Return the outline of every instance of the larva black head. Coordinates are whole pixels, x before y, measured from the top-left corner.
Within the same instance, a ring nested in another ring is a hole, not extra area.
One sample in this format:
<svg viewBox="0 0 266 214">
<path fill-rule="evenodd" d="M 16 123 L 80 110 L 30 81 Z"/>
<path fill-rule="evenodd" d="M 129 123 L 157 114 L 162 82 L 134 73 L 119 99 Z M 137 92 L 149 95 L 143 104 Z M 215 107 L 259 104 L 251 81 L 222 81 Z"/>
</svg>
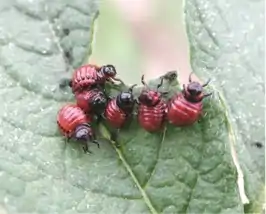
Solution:
<svg viewBox="0 0 266 214">
<path fill-rule="evenodd" d="M 144 80 L 144 74 L 141 79 L 141 81 L 145 88 L 142 91 L 138 99 L 140 103 L 150 107 L 155 106 L 161 101 L 162 95 L 158 90 L 162 85 L 163 83 L 163 78 L 161 78 L 161 80 L 159 84 L 157 86 L 157 90 L 151 90 L 148 86 Z"/>
<path fill-rule="evenodd" d="M 194 81 L 192 82 L 191 78 L 192 72 L 189 76 L 189 84 L 187 86 L 183 85 L 183 92 L 184 96 L 188 101 L 196 103 L 202 101 L 203 98 L 211 95 L 213 93 L 205 94 L 203 92 L 203 87 L 207 86 L 209 84 L 210 80 L 210 79 L 204 84 L 202 85 L 198 82 Z"/>
<path fill-rule="evenodd" d="M 128 91 L 129 92 L 123 92 L 118 95 L 116 99 L 117 106 L 122 110 L 128 113 L 132 113 L 130 112 L 133 110 L 135 102 L 134 96 L 132 92 L 134 87 L 136 86 L 136 84 L 132 86 L 131 86 Z"/>
<path fill-rule="evenodd" d="M 104 76 L 108 78 L 112 78 L 116 76 L 117 72 L 116 73 L 116 68 L 112 65 L 109 64 L 107 65 L 102 66 L 100 70 Z"/>
<path fill-rule="evenodd" d="M 138 99 L 140 103 L 150 107 L 155 106 L 161 101 L 161 93 L 156 91 L 148 90 L 143 90 L 138 98 Z"/>
<path fill-rule="evenodd" d="M 87 141 L 91 139 L 91 126 L 88 124 L 80 124 L 82 125 L 77 126 L 75 130 L 74 137 L 77 141 L 83 142 L 86 143 Z"/>
<path fill-rule="evenodd" d="M 89 101 L 91 106 L 92 106 L 92 110 L 95 114 L 99 115 L 103 113 L 107 105 L 107 99 L 105 95 L 102 91 L 97 91 L 94 97 Z"/>
<path fill-rule="evenodd" d="M 203 90 L 203 88 L 199 82 L 193 82 L 189 83 L 187 87 L 187 92 L 191 95 L 189 96 L 196 97 L 202 94 Z"/>
</svg>

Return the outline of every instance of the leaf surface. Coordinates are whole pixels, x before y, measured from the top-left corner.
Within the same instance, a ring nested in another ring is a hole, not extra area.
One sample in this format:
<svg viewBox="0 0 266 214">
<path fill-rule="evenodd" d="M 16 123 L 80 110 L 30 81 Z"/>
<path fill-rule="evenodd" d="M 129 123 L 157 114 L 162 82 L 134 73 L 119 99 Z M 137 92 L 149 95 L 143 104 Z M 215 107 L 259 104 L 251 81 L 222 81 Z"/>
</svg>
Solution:
<svg viewBox="0 0 266 214">
<path fill-rule="evenodd" d="M 0 196 L 2 207 L 9 213 L 64 213 L 68 214 L 83 213 L 201 213 L 243 213 L 243 207 L 240 202 L 236 181 L 236 171 L 230 155 L 227 120 L 218 95 L 211 99 L 206 100 L 205 107 L 206 115 L 201 122 L 186 128 L 175 128 L 169 125 L 163 133 L 150 134 L 139 128 L 135 121 L 128 130 L 122 131 L 119 137 L 122 148 L 117 150 L 111 142 L 105 141 L 101 136 L 101 150 L 92 144 L 93 155 L 85 155 L 79 144 L 71 143 L 65 146 L 64 141 L 57 131 L 56 118 L 57 111 L 66 102 L 73 102 L 73 95 L 58 90 L 59 81 L 65 74 L 69 67 L 76 67 L 86 56 L 85 46 L 89 46 L 88 30 L 97 8 L 93 1 L 84 1 L 82 5 L 62 1 L 48 2 L 40 1 L 19 1 L 15 2 L 3 1 L 0 5 L 0 31 L 3 32 L 0 42 L 0 90 L 3 109 L 0 113 L 1 129 Z M 72 61 L 65 60 L 65 36 L 55 30 L 58 24 L 61 29 L 70 28 L 69 46 L 74 54 L 76 49 L 85 51 L 72 56 Z M 163 89 L 175 91 L 177 87 L 166 82 Z M 157 84 L 158 80 L 153 80 L 151 85 Z M 58 20 L 68 19 L 66 23 Z M 5 20 L 17 20 L 9 23 Z"/>
<path fill-rule="evenodd" d="M 246 0 L 242 1 L 230 0 L 217 1 L 205 0 L 201 1 L 197 0 L 188 0 L 185 7 L 186 15 L 187 31 L 190 43 L 191 59 L 191 64 L 195 72 L 199 75 L 213 78 L 212 84 L 216 86 L 222 93 L 229 108 L 233 128 L 236 134 L 237 144 L 235 145 L 239 158 L 240 165 L 245 173 L 246 182 L 251 199 L 255 202 L 262 202 L 258 195 L 265 195 L 260 191 L 264 191 L 263 185 L 265 178 L 265 120 L 264 116 L 265 112 L 264 67 L 264 13 L 264 1 L 252 1 Z"/>
</svg>

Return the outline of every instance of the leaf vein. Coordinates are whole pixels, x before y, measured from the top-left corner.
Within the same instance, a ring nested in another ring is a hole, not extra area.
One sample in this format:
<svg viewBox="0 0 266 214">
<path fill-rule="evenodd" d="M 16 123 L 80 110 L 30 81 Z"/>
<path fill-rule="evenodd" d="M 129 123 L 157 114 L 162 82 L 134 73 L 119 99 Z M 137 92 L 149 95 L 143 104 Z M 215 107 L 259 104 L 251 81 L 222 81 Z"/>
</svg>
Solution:
<svg viewBox="0 0 266 214">
<path fill-rule="evenodd" d="M 152 214 L 158 214 L 158 213 L 155 209 L 150 200 L 144 189 L 141 186 L 137 178 L 134 173 L 131 169 L 131 168 L 124 157 L 124 156 L 120 150 L 112 143 L 112 145 L 117 153 L 124 166 L 128 172 L 131 176 L 136 185 L 140 191 L 143 198 L 146 204 L 150 210 Z"/>
<path fill-rule="evenodd" d="M 164 143 L 165 136 L 167 129 L 165 126 L 163 133 L 162 138 L 162 140 L 160 142 L 159 147 L 157 151 L 156 158 L 156 160 L 151 170 L 150 176 L 149 176 L 147 180 L 142 186 L 142 187 L 144 190 L 151 179 L 155 172 L 155 171 L 159 158 L 162 147 L 163 141 Z"/>
</svg>

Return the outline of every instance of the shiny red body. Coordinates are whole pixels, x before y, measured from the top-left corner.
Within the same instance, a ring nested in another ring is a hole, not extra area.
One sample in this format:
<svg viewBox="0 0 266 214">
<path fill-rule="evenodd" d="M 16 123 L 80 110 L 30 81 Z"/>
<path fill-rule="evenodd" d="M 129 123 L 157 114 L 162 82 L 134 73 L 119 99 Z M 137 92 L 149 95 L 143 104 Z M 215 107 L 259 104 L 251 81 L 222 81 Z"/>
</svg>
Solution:
<svg viewBox="0 0 266 214">
<path fill-rule="evenodd" d="M 104 75 L 101 75 L 101 72 L 99 72 L 100 67 L 99 67 L 95 65 L 88 64 L 80 67 L 75 70 L 72 77 L 72 81 L 71 85 L 73 93 L 82 91 L 85 89 L 87 89 L 96 84 L 100 84 L 104 83 L 106 79 Z"/>
<path fill-rule="evenodd" d="M 77 106 L 81 108 L 86 114 L 92 113 L 93 109 L 93 101 L 97 99 L 102 99 L 102 98 L 104 95 L 101 90 L 97 89 L 99 88 L 93 88 L 95 89 L 87 90 L 80 92 L 81 93 L 76 92 L 75 95 Z"/>
<path fill-rule="evenodd" d="M 124 124 L 125 123 L 127 118 L 127 114 L 119 108 L 116 102 L 116 100 L 114 97 L 108 104 L 106 108 L 105 113 L 106 120 L 112 127 L 117 128 L 121 128 Z"/>
<path fill-rule="evenodd" d="M 166 104 L 163 100 L 159 100 L 161 101 L 155 106 L 150 107 L 143 104 L 140 104 L 139 108 L 138 109 L 138 121 L 141 127 L 150 132 L 155 132 L 161 130 L 163 126 L 165 117 Z"/>
<path fill-rule="evenodd" d="M 65 104 L 58 112 L 57 119 L 57 123 L 60 130 L 63 135 L 68 138 L 71 138 L 73 135 L 77 126 L 83 124 L 89 123 L 91 122 L 91 118 L 87 117 L 83 111 L 77 106 L 74 104 Z M 90 128 L 91 132 L 93 131 Z"/>
<path fill-rule="evenodd" d="M 176 126 L 184 126 L 191 125 L 197 121 L 198 121 L 202 113 L 202 110 L 203 106 L 202 101 L 194 103 L 189 101 L 184 97 L 183 93 L 180 93 L 176 95 L 169 101 L 167 109 L 167 120 L 172 124 Z"/>
</svg>

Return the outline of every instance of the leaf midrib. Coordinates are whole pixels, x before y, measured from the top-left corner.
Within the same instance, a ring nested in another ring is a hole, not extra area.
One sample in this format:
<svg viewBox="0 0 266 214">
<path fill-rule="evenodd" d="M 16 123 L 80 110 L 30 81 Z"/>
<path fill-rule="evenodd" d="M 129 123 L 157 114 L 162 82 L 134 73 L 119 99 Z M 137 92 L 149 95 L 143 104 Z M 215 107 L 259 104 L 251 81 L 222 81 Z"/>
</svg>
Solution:
<svg viewBox="0 0 266 214">
<path fill-rule="evenodd" d="M 140 192 L 146 205 L 147 205 L 149 209 L 152 214 L 159 214 L 154 207 L 151 202 L 151 201 L 146 192 L 141 186 L 137 178 L 132 170 L 130 166 L 124 157 L 124 156 L 120 150 L 115 146 L 115 143 L 110 140 L 109 141 L 111 142 L 112 146 L 118 155 L 121 161 L 133 180 Z M 99 126 L 102 126 L 103 136 L 107 138 L 107 139 L 111 139 L 107 136 L 110 136 L 108 130 L 102 124 Z M 164 133 L 165 135 L 165 131 L 164 129 Z"/>
</svg>

